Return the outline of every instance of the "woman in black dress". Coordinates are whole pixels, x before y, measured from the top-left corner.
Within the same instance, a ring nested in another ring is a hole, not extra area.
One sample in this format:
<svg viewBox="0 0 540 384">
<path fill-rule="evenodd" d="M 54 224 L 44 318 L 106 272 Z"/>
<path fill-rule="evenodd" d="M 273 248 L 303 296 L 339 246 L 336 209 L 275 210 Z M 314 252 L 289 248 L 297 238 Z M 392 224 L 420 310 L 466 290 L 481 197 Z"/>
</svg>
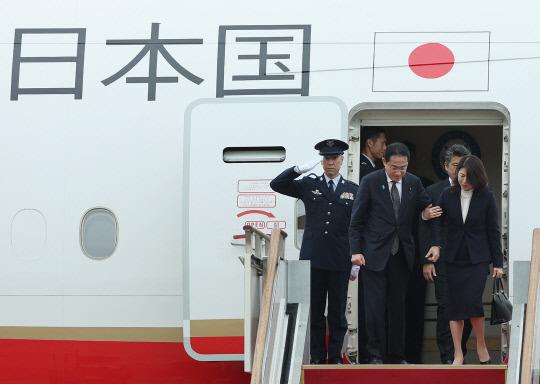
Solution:
<svg viewBox="0 0 540 384">
<path fill-rule="evenodd" d="M 444 189 L 437 204 L 441 207 L 448 223 L 447 242 L 442 254 L 447 277 L 447 293 L 446 316 L 449 321 L 454 345 L 454 365 L 462 365 L 464 360 L 461 347 L 464 319 L 470 319 L 477 337 L 477 351 L 481 365 L 491 363 L 485 343 L 484 332 L 485 327 L 482 297 L 489 272 L 489 264 L 493 263 L 493 276 L 502 277 L 503 260 L 496 202 L 492 191 L 488 189 L 488 178 L 481 160 L 475 156 L 470 155 L 462 158 L 457 168 L 457 178 L 451 187 Z"/>
</svg>

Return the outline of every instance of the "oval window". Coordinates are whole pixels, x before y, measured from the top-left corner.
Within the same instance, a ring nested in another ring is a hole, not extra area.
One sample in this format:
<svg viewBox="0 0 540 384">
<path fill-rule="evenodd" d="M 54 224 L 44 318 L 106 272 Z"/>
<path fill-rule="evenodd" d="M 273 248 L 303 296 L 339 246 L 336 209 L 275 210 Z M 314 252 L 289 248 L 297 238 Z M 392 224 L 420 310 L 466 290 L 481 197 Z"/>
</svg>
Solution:
<svg viewBox="0 0 540 384">
<path fill-rule="evenodd" d="M 86 212 L 82 219 L 80 234 L 80 240 L 82 251 L 90 258 L 99 260 L 108 258 L 113 254 L 117 246 L 118 238 L 118 224 L 115 215 L 109 209 L 103 208 L 93 208 Z"/>
</svg>

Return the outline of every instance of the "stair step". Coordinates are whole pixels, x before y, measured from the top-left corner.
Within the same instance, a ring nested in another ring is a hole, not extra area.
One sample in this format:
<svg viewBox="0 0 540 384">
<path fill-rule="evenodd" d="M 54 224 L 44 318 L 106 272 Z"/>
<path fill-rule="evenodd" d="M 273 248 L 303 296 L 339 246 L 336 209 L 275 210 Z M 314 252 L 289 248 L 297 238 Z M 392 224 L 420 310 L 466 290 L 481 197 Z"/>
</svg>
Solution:
<svg viewBox="0 0 540 384">
<path fill-rule="evenodd" d="M 341 383 L 345 384 L 360 383 L 367 384 L 371 383 L 378 384 L 417 384 L 421 383 L 446 384 L 501 384 L 505 384 L 507 365 L 466 365 L 462 366 L 436 365 L 400 365 L 387 364 L 383 365 L 304 365 L 302 372 L 302 384 Z"/>
</svg>

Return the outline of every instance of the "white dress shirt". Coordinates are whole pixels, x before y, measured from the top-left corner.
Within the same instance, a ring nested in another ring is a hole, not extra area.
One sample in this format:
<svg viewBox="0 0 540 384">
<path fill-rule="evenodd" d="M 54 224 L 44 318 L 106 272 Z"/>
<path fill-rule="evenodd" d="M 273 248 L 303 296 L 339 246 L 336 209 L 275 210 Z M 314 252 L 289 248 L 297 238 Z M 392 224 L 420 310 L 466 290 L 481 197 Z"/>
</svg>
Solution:
<svg viewBox="0 0 540 384">
<path fill-rule="evenodd" d="M 473 194 L 473 189 L 466 191 L 462 189 L 461 190 L 460 194 L 461 206 L 463 222 L 465 223 L 469 208 L 471 199 Z"/>
<path fill-rule="evenodd" d="M 402 178 L 400 181 L 396 182 L 396 186 L 401 200 L 402 194 Z M 388 186 L 390 195 L 391 195 L 391 190 L 393 183 L 393 182 L 389 176 L 385 173 L 387 177 Z"/>
<path fill-rule="evenodd" d="M 324 173 L 324 177 L 328 187 L 329 187 L 329 181 L 332 180 L 334 185 L 333 189 L 334 191 L 335 192 L 337 188 L 339 181 L 340 183 L 341 176 L 339 173 L 335 178 L 331 179 L 325 174 Z"/>
</svg>

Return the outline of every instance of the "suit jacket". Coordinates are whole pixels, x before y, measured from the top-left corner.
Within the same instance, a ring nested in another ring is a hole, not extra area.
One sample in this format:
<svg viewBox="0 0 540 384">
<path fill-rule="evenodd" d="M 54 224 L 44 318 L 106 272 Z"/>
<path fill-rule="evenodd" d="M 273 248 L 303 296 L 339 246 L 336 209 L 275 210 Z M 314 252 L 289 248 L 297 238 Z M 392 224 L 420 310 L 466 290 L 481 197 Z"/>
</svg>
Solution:
<svg viewBox="0 0 540 384">
<path fill-rule="evenodd" d="M 437 204 L 442 208 L 447 221 L 448 229 L 446 245 L 443 249 L 443 258 L 445 262 L 453 262 L 463 238 L 465 237 L 472 264 L 477 264 L 485 262 L 492 262 L 494 267 L 503 267 L 503 259 L 497 209 L 493 193 L 490 189 L 480 193 L 473 193 L 465 222 L 462 217 L 460 193 L 451 193 L 450 188 L 445 188 L 440 196 Z"/>
<path fill-rule="evenodd" d="M 419 239 L 419 247 L 421 255 L 426 255 L 431 245 L 431 236 L 427 221 L 424 221 L 420 216 L 418 229 Z M 433 206 L 436 206 L 439 198 L 444 188 L 450 187 L 450 182 L 447 176 L 447 178 L 426 188 L 426 192 L 430 199 Z M 446 242 L 447 233 L 448 227 L 447 222 L 444 218 L 440 223 L 440 239 L 441 245 L 444 249 Z M 420 257 L 421 263 L 423 264 L 431 262 L 424 257 Z M 438 260 L 442 260 L 442 258 Z"/>
<path fill-rule="evenodd" d="M 306 211 L 306 223 L 300 253 L 300 260 L 310 260 L 312 267 L 322 269 L 349 272 L 351 267 L 351 260 L 349 252 L 348 229 L 355 194 L 358 188 L 357 184 L 342 177 L 335 189 L 332 199 L 325 177 L 311 174 L 298 180 L 294 180 L 300 175 L 290 167 L 269 183 L 274 191 L 303 200 Z"/>
<path fill-rule="evenodd" d="M 361 179 L 368 174 L 376 170 L 376 168 L 371 164 L 370 159 L 368 159 L 366 155 L 362 154 L 361 153 L 360 159 L 361 157 L 360 170 L 360 179 Z"/>
<path fill-rule="evenodd" d="M 412 271 L 414 260 L 414 241 L 411 231 L 417 208 L 422 209 L 430 204 L 430 200 L 421 183 L 420 178 L 406 172 L 402 180 L 402 189 L 401 202 L 397 222 L 393 208 L 385 170 L 382 169 L 371 173 L 362 179 L 355 198 L 349 232 L 350 254 L 363 254 L 366 262 L 365 268 L 375 271 L 382 271 L 388 263 L 395 233 L 397 230 L 410 271 Z M 432 235 L 432 245 L 439 245 L 438 220 L 430 220 L 429 224 Z"/>
</svg>

